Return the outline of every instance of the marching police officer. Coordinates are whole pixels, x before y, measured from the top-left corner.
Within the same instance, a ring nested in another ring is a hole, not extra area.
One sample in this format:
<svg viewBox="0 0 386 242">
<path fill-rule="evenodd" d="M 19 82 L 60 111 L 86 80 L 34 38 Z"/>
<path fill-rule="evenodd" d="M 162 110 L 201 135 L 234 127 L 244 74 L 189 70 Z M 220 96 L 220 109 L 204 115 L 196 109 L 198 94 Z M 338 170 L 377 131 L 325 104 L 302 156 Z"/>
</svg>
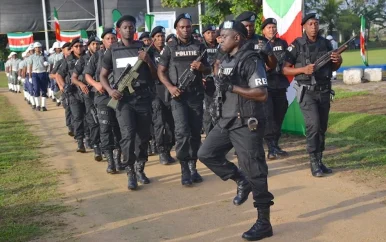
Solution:
<svg viewBox="0 0 386 242">
<path fill-rule="evenodd" d="M 85 112 L 84 115 L 86 126 L 89 130 L 90 134 L 90 139 L 94 152 L 94 158 L 96 161 L 100 161 L 103 159 L 101 150 L 99 145 L 100 141 L 100 133 L 99 124 L 97 118 L 97 112 L 94 105 L 94 92 L 90 92 L 90 87 L 85 79 L 85 67 L 89 60 L 99 49 L 99 41 L 98 37 L 93 36 L 89 38 L 87 44 L 88 48 L 88 52 L 76 63 L 75 67 L 71 80 L 74 85 L 78 86 L 78 92 L 83 101 L 84 108 Z"/>
<path fill-rule="evenodd" d="M 270 207 L 273 203 L 273 196 L 268 190 L 267 179 L 268 169 L 263 148 L 264 122 L 264 112 L 261 103 L 266 101 L 268 95 L 267 88 L 267 82 L 264 63 L 259 56 L 246 42 L 247 30 L 240 21 L 227 21 L 222 24 L 221 33 L 222 38 L 221 48 L 226 54 L 220 66 L 219 75 L 215 77 L 216 91 L 223 93 L 222 106 L 219 119 L 216 125 L 210 132 L 200 148 L 198 154 L 199 160 L 223 180 L 233 179 L 237 184 L 237 194 L 233 201 L 234 205 L 241 205 L 246 201 L 250 192 L 252 191 L 255 206 L 258 212 L 258 219 L 251 229 L 244 233 L 242 237 L 248 240 L 257 240 L 272 236 L 272 228 L 270 222 Z M 226 159 L 226 155 L 233 146 L 237 152 L 241 169 L 240 171 L 237 166 Z"/>
<path fill-rule="evenodd" d="M 8 85 L 9 91 L 13 92 L 11 77 L 10 72 L 10 61 L 11 57 L 10 54 L 7 58 L 7 61 L 5 63 L 5 71 L 8 83 Z"/>
<path fill-rule="evenodd" d="M 192 182 L 201 182 L 202 178 L 198 173 L 196 168 L 197 154 L 201 141 L 201 136 L 203 112 L 203 107 L 204 89 L 202 81 L 202 74 L 207 75 L 211 73 L 211 69 L 207 59 L 204 45 L 192 37 L 192 26 L 190 14 L 184 13 L 178 16 L 174 24 L 177 33 L 177 37 L 167 44 L 163 50 L 158 65 L 158 77 L 168 90 L 173 98 L 171 101 L 171 107 L 175 125 L 176 147 L 176 153 L 181 165 L 181 184 L 187 186 L 192 185 Z M 181 81 L 179 79 L 184 71 L 192 69 L 196 75 L 193 81 L 183 93 L 178 87 Z M 201 61 L 196 61 L 197 57 L 201 56 L 204 52 L 204 55 Z"/>
<path fill-rule="evenodd" d="M 38 42 L 34 43 L 35 54 L 31 55 L 29 61 L 29 78 L 32 79 L 33 87 L 33 94 L 35 101 L 37 111 L 47 111 L 46 105 L 47 91 L 47 86 L 49 81 L 48 78 L 47 68 L 49 64 L 47 59 L 44 55 L 42 51 L 42 45 Z M 41 93 L 41 100 L 39 99 Z"/>
<path fill-rule="evenodd" d="M 140 35 L 139 40 L 143 42 L 145 46 L 150 46 L 151 42 L 152 42 L 150 34 L 150 32 L 144 32 Z"/>
<path fill-rule="evenodd" d="M 121 131 L 122 138 L 120 142 L 124 161 L 127 165 L 126 169 L 128 174 L 128 188 L 134 190 L 138 187 L 137 178 L 140 183 L 145 184 L 150 182 L 144 172 L 145 164 L 148 158 L 147 149 L 150 136 L 151 114 L 151 103 L 153 96 L 151 89 L 154 85 L 154 81 L 157 77 L 155 64 L 151 57 L 144 51 L 137 52 L 143 48 L 143 43 L 139 41 L 135 41 L 134 38 L 136 20 L 133 16 L 125 15 L 118 20 L 116 25 L 121 35 L 121 42 L 115 43 L 106 52 L 103 59 L 103 63 L 100 75 L 101 82 L 103 87 L 113 99 L 120 100 L 116 110 L 116 114 Z M 114 81 L 118 82 L 121 73 L 128 67 L 133 67 L 138 59 L 144 61 L 138 70 L 139 75 L 133 86 L 135 92 L 131 94 L 126 90 L 122 93 L 111 87 L 108 81 L 108 77 L 112 70 L 114 74 Z M 137 133 L 140 140 L 138 142 L 139 151 L 137 155 L 135 154 L 136 138 Z"/>
<path fill-rule="evenodd" d="M 20 78 L 18 75 L 18 70 L 19 70 L 18 66 L 20 62 L 20 59 L 17 58 L 17 53 L 13 52 L 11 52 L 10 55 L 11 56 L 9 68 L 9 72 L 11 77 L 12 83 L 12 88 L 15 94 L 16 93 L 20 93 Z"/>
<path fill-rule="evenodd" d="M 214 91 L 215 88 L 213 80 L 213 75 L 210 75 L 204 78 L 205 84 L 205 94 L 204 101 L 203 128 L 205 133 L 207 136 L 209 132 L 213 127 L 212 118 L 209 110 L 212 104 Z M 213 69 L 216 58 L 218 50 L 218 44 L 216 40 L 217 35 L 216 34 L 216 27 L 213 25 L 208 25 L 203 27 L 202 34 L 204 38 L 204 43 L 207 49 L 209 63 Z"/>
<path fill-rule="evenodd" d="M 79 94 L 75 85 L 71 83 L 71 78 L 72 74 L 75 70 L 76 62 L 80 60 L 84 52 L 83 40 L 79 38 L 75 38 L 68 47 L 72 49 L 71 54 L 64 60 L 56 74 L 57 79 L 56 80 L 61 91 L 65 96 L 68 102 L 72 116 L 72 125 L 74 129 L 74 137 L 77 141 L 78 146 L 77 148 L 77 152 L 84 153 L 87 151 L 84 145 L 85 130 L 84 125 L 84 114 L 85 110 L 82 98 Z"/>
<path fill-rule="evenodd" d="M 271 46 L 267 44 L 268 40 L 265 37 L 255 34 L 255 28 L 256 14 L 252 12 L 248 11 L 244 11 L 246 12 L 241 13 L 235 20 L 242 22 L 245 27 L 247 28 L 248 32 L 248 34 L 247 39 L 253 49 L 260 53 L 261 58 L 265 61 L 266 65 L 271 69 L 275 69 L 276 68 L 277 60 L 274 54 L 273 54 Z"/>
<path fill-rule="evenodd" d="M 305 31 L 302 37 L 298 38 L 288 47 L 286 61 L 283 70 L 283 74 L 294 76 L 297 83 L 294 87 L 297 89 L 297 98 L 306 123 L 306 132 L 307 148 L 310 158 L 311 172 L 313 176 L 320 177 L 327 173 L 332 173 L 332 170 L 326 167 L 322 161 L 322 154 L 325 148 L 325 133 L 327 129 L 330 106 L 331 82 L 332 71 L 338 70 L 342 62 L 342 57 L 337 53 L 332 52 L 331 57 L 331 61 L 315 72 L 315 61 L 332 50 L 331 43 L 327 40 L 319 35 L 319 19 L 317 14 L 313 13 L 306 15 L 302 20 L 302 26 Z"/>
<path fill-rule="evenodd" d="M 168 91 L 162 83 L 158 80 L 156 80 L 156 96 L 152 103 L 153 118 L 152 117 L 154 129 L 155 143 L 157 144 L 157 149 L 159 153 L 159 160 L 161 164 L 166 165 L 170 164 L 176 161 L 171 157 L 170 152 L 175 143 L 174 124 L 170 103 L 168 96 Z M 156 26 L 152 31 L 150 35 L 154 42 L 152 50 L 154 55 L 157 66 L 160 59 L 161 53 L 164 48 L 165 44 L 165 28 L 161 26 Z"/>
<path fill-rule="evenodd" d="M 264 37 L 271 39 L 270 44 L 273 50 L 273 52 L 278 62 L 275 69 L 267 69 L 268 89 L 268 99 L 266 103 L 267 119 L 267 124 L 264 137 L 268 147 L 267 159 L 274 159 L 279 156 L 286 156 L 288 153 L 281 149 L 279 145 L 279 141 L 281 134 L 281 127 L 288 107 L 288 103 L 286 93 L 289 83 L 288 79 L 282 74 L 282 68 L 285 58 L 285 53 L 288 46 L 287 42 L 275 36 L 277 32 L 276 20 L 273 18 L 268 18 L 263 22 L 261 27 Z"/>
<path fill-rule="evenodd" d="M 110 99 L 106 91 L 100 82 L 100 78 L 99 77 L 102 66 L 102 61 L 106 50 L 98 50 L 90 59 L 85 72 L 86 82 L 93 87 L 91 91 L 95 93 L 94 102 L 98 112 L 100 131 L 101 148 L 106 156 L 108 163 L 107 170 L 106 168 L 107 173 L 113 174 L 117 171 L 126 169 L 121 165 L 121 152 L 119 142 L 121 139 L 121 135 L 115 110 L 107 106 Z M 117 42 L 116 32 L 115 29 L 110 28 L 106 28 L 102 34 L 102 42 L 106 49 L 110 49 L 111 45 Z M 110 86 L 114 84 L 113 74 L 109 74 L 109 79 Z"/>
</svg>

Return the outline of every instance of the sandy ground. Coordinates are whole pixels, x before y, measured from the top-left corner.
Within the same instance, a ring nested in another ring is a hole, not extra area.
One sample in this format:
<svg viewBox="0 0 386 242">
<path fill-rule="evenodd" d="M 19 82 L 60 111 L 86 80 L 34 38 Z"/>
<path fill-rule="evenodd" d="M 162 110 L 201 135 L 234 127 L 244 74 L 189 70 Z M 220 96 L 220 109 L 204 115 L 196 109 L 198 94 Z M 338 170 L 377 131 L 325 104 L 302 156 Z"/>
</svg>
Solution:
<svg viewBox="0 0 386 242">
<path fill-rule="evenodd" d="M 48 112 L 35 112 L 23 100 L 23 96 L 7 92 L 3 89 L 0 94 L 6 96 L 15 105 L 34 133 L 42 138 L 43 143 L 42 152 L 47 156 L 46 160 L 54 168 L 68 172 L 61 176 L 59 191 L 64 194 L 61 202 L 75 208 L 54 220 L 63 221 L 66 225 L 38 241 L 214 241 L 242 241 L 241 234 L 250 228 L 256 219 L 256 211 L 253 207 L 251 197 L 244 205 L 237 207 L 231 203 L 236 190 L 234 181 L 223 182 L 202 164 L 198 163 L 198 168 L 205 181 L 190 188 L 182 187 L 180 183 L 180 165 L 163 166 L 158 163 L 158 156 L 149 157 L 145 173 L 151 178 L 151 184 L 141 185 L 138 191 L 127 191 L 127 179 L 124 173 L 113 175 L 105 174 L 106 162 L 95 162 L 90 151 L 85 154 L 75 153 L 76 145 L 73 139 L 67 135 L 67 130 L 64 123 L 64 111 L 62 107 L 57 107 L 49 100 Z M 373 189 L 362 183 L 356 183 L 343 172 L 336 171 L 333 175 L 323 178 L 312 178 L 308 166 L 304 161 L 304 140 L 300 139 L 282 145 L 291 153 L 290 158 L 269 162 L 269 189 L 275 196 L 275 204 L 271 210 L 271 220 L 274 231 L 274 236 L 263 241 L 386 241 L 386 185 L 381 185 Z M 229 158 L 235 160 L 235 156 L 229 155 Z"/>
</svg>

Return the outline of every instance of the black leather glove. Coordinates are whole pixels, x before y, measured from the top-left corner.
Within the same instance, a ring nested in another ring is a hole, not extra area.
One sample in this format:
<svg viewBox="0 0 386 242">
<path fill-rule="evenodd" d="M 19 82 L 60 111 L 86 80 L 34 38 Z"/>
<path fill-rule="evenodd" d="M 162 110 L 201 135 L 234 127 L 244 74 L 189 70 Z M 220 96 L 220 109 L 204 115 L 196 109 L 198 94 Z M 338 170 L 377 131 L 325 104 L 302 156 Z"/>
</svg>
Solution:
<svg viewBox="0 0 386 242">
<path fill-rule="evenodd" d="M 226 92 L 227 91 L 232 92 L 233 90 L 233 86 L 230 81 L 226 78 L 222 78 L 216 77 L 214 78 L 215 82 L 216 89 L 222 92 Z"/>
<path fill-rule="evenodd" d="M 261 40 L 259 40 L 259 44 L 258 44 L 260 52 L 265 55 L 268 56 L 273 55 L 273 50 L 270 44 L 265 41 Z"/>
</svg>

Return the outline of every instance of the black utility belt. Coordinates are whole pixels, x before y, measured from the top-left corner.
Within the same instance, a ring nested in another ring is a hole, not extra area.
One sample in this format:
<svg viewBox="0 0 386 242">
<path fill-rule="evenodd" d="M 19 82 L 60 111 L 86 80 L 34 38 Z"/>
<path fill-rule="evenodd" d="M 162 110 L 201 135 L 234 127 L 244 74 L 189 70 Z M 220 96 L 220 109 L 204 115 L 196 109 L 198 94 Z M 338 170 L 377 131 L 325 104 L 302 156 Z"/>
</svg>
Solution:
<svg viewBox="0 0 386 242">
<path fill-rule="evenodd" d="M 305 87 L 306 90 L 311 91 L 320 91 L 329 90 L 331 89 L 331 85 L 330 84 L 316 85 L 306 85 L 300 84 Z"/>
</svg>

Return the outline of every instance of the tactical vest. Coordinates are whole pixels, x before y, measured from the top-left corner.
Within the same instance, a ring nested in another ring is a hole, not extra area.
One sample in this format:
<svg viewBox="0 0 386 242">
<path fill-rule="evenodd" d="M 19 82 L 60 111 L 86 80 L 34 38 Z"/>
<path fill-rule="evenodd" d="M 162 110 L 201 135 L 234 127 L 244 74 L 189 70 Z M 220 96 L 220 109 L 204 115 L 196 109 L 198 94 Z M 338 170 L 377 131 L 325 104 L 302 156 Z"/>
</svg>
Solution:
<svg viewBox="0 0 386 242">
<path fill-rule="evenodd" d="M 119 77 L 129 63 L 133 67 L 138 59 L 138 51 L 142 49 L 143 43 L 138 41 L 127 47 L 120 42 L 113 44 L 110 49 L 112 54 L 113 68 L 113 76 L 115 81 L 119 80 Z M 151 73 L 147 64 L 144 61 L 138 70 L 139 76 L 136 80 L 136 82 L 133 86 L 136 88 L 145 89 L 151 86 L 152 78 Z"/>
<path fill-rule="evenodd" d="M 96 66 L 96 71 L 93 78 L 96 82 L 100 82 L 100 74 L 102 67 L 103 59 L 106 52 L 106 50 L 98 50 L 94 55 L 96 56 L 94 57 L 97 61 Z M 108 77 L 108 80 L 110 84 L 110 86 L 113 86 L 114 84 L 114 74 L 111 72 Z"/>
<path fill-rule="evenodd" d="M 195 60 L 202 54 L 200 50 L 200 42 L 196 40 L 192 40 L 192 43 L 186 46 L 181 46 L 183 45 L 178 44 L 176 40 L 175 40 L 167 44 L 171 51 L 171 58 L 169 66 L 169 77 L 171 81 L 174 85 L 177 85 L 179 77 L 183 74 L 184 71 L 190 68 L 190 64 Z M 194 82 L 190 87 L 194 87 L 202 84 L 202 76 L 201 72 L 196 71 L 196 78 Z"/>
<path fill-rule="evenodd" d="M 253 100 L 247 99 L 238 94 L 229 92 L 225 92 L 223 95 L 222 118 L 232 118 L 237 117 L 245 119 L 247 118 L 254 117 L 259 119 L 264 118 L 264 104 L 257 102 Z M 223 69 L 223 75 L 228 77 L 232 84 L 245 88 L 249 88 L 248 81 L 241 77 L 241 71 L 243 67 L 243 62 L 248 59 L 252 57 L 258 57 L 258 54 L 254 51 L 248 49 L 239 54 L 229 62 L 225 59 L 221 62 L 221 69 Z M 257 72 L 262 74 L 261 78 L 266 78 L 266 75 L 264 67 L 264 63 L 258 59 L 259 63 L 258 68 L 262 68 Z"/>
<path fill-rule="evenodd" d="M 88 84 L 85 79 L 85 74 L 86 68 L 85 68 L 89 61 L 91 57 L 91 55 L 88 51 L 88 53 L 82 56 L 82 73 L 78 76 L 78 80 L 87 85 L 88 85 Z"/>
<path fill-rule="evenodd" d="M 295 40 L 299 48 L 295 65 L 295 68 L 303 67 L 309 64 L 313 64 L 316 60 L 329 52 L 327 39 L 318 36 L 316 43 L 316 48 L 314 52 L 310 52 L 309 47 L 307 42 L 307 38 L 304 34 L 303 37 L 300 37 Z M 320 69 L 313 74 L 315 78 L 318 85 L 329 84 L 332 74 L 332 66 L 331 62 Z M 311 75 L 300 74 L 294 77 L 300 84 L 311 85 Z"/>
<path fill-rule="evenodd" d="M 73 72 L 74 72 L 76 63 L 81 59 L 76 59 L 73 54 L 70 54 L 66 59 L 67 64 L 68 68 L 68 73 L 65 79 L 65 81 L 67 84 L 71 84 L 71 79 Z M 83 56 L 79 57 L 82 58 L 82 57 Z"/>
<path fill-rule="evenodd" d="M 277 62 L 276 69 L 267 71 L 268 87 L 270 89 L 281 89 L 286 88 L 289 86 L 289 82 L 287 78 L 282 74 L 282 70 L 285 59 L 286 49 L 286 45 L 285 41 L 279 38 L 275 38 L 274 42 L 270 42 L 274 54 L 277 60 Z"/>
<path fill-rule="evenodd" d="M 209 47 L 208 44 L 207 45 L 205 41 L 206 49 L 207 49 L 208 61 L 211 66 L 215 63 L 218 50 L 218 46 L 213 48 L 214 47 Z"/>
</svg>

